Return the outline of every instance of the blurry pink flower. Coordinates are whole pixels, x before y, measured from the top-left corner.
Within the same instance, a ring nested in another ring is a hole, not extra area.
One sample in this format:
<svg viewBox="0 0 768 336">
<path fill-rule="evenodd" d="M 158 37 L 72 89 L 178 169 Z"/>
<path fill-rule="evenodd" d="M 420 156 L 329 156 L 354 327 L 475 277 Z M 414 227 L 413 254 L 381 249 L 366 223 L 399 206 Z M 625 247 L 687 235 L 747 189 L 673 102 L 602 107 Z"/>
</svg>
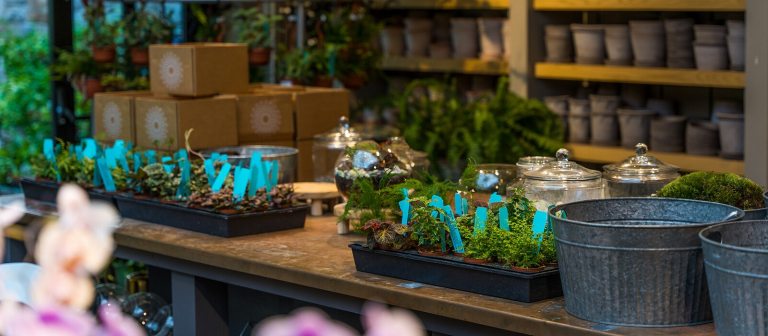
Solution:
<svg viewBox="0 0 768 336">
<path fill-rule="evenodd" d="M 363 323 L 366 330 L 365 336 L 421 336 L 425 335 L 424 328 L 418 318 L 412 312 L 402 309 L 394 308 L 388 309 L 385 305 L 373 302 L 368 302 L 363 308 Z"/>
<path fill-rule="evenodd" d="M 55 224 L 46 226 L 41 232 L 35 250 L 35 256 L 38 263 L 42 268 L 51 267 L 63 269 L 70 272 L 85 276 L 85 275 L 96 274 L 102 270 L 111 259 L 111 255 L 114 249 L 114 243 L 111 233 L 105 234 L 80 227 L 69 228 Z"/>
<path fill-rule="evenodd" d="M 90 276 L 83 276 L 72 273 L 54 266 L 47 266 L 42 268 L 38 278 L 32 285 L 32 289 L 31 293 L 33 305 L 35 307 L 51 305 L 57 305 L 68 306 L 76 309 L 83 310 L 87 309 L 93 302 L 94 298 L 94 284 Z"/>
<path fill-rule="evenodd" d="M 118 307 L 119 305 L 114 303 L 112 304 L 102 305 L 99 309 L 99 315 L 102 325 L 102 326 L 95 336 L 142 336 L 147 335 L 135 320 L 122 314 L 122 312 Z"/>
<path fill-rule="evenodd" d="M 341 323 L 329 319 L 322 311 L 312 308 L 302 308 L 287 316 L 277 316 L 269 318 L 260 323 L 254 330 L 252 336 L 353 336 L 358 335 L 353 329 Z"/>
<path fill-rule="evenodd" d="M 48 306 L 33 310 L 27 307 L 18 307 L 12 317 L 7 319 L 6 324 L 1 333 L 6 336 L 85 336 L 92 335 L 96 329 L 96 322 L 94 318 L 85 312 L 81 312 L 58 306 Z"/>
</svg>

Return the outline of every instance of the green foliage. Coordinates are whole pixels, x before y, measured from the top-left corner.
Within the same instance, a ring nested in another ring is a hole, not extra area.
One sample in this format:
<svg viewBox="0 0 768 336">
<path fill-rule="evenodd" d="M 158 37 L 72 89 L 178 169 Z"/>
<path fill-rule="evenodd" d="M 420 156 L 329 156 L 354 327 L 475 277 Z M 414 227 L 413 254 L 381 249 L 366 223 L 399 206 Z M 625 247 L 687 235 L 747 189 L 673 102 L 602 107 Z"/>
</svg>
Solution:
<svg viewBox="0 0 768 336">
<path fill-rule="evenodd" d="M 521 156 L 534 155 L 550 155 L 562 146 L 562 127 L 560 119 L 550 111 L 540 101 L 524 99 L 508 91 L 508 79 L 502 77 L 499 81 L 496 94 L 471 101 L 465 101 L 458 92 L 454 80 L 449 83 L 432 79 L 417 80 L 409 84 L 403 93 L 395 98 L 395 104 L 400 112 L 399 121 L 405 140 L 415 149 L 427 152 L 432 163 L 436 164 L 442 160 L 447 159 L 449 163 L 455 164 L 469 157 L 479 163 L 516 162 Z"/>
<path fill-rule="evenodd" d="M 267 15 L 261 12 L 260 7 L 256 6 L 255 7 L 235 9 L 232 15 L 234 19 L 235 29 L 238 35 L 238 42 L 247 44 L 251 47 L 269 47 L 270 35 L 273 26 L 284 18 L 279 15 Z"/>
<path fill-rule="evenodd" d="M 437 211 L 438 215 L 445 215 L 444 210 L 426 206 L 431 199 L 424 197 L 410 198 L 411 210 L 411 219 L 409 223 L 411 230 L 410 236 L 412 240 L 416 241 L 418 246 L 425 249 L 433 251 L 439 250 L 441 246 L 441 239 L 446 242 L 446 245 L 450 245 L 450 239 L 446 237 L 449 229 L 445 223 L 432 216 L 433 211 Z"/>
<path fill-rule="evenodd" d="M 114 67 L 110 64 L 104 64 L 95 62 L 92 57 L 90 51 L 83 49 L 79 49 L 72 52 L 64 51 L 59 51 L 57 61 L 51 67 L 51 73 L 55 79 L 75 80 L 81 77 L 99 78 L 104 73 L 109 71 Z"/>
<path fill-rule="evenodd" d="M 731 173 L 707 172 L 695 172 L 690 174 L 680 177 L 668 184 L 657 192 L 657 196 L 662 197 L 681 198 L 714 202 L 731 205 L 746 210 L 756 209 L 765 207 L 763 197 L 763 188 L 747 178 Z"/>
<path fill-rule="evenodd" d="M 103 0 L 96 0 L 90 4 L 86 1 L 84 1 L 84 18 L 88 27 L 86 31 L 85 39 L 87 46 L 100 47 L 114 46 L 116 38 L 122 25 L 122 22 L 108 22 Z"/>
<path fill-rule="evenodd" d="M 169 17 L 164 14 L 158 14 L 147 10 L 145 2 L 139 2 L 139 8 L 127 15 L 123 20 L 125 42 L 130 47 L 137 47 L 146 48 L 151 44 L 166 43 L 170 42 L 174 26 Z"/>
<path fill-rule="evenodd" d="M 48 70 L 48 34 L 35 31 L 20 35 L 0 25 L 0 57 L 6 78 L 0 82 L 0 139 L 0 183 L 10 183 L 15 177 L 31 174 L 31 164 L 44 138 L 48 136 L 51 128 L 50 110 L 48 104 L 50 97 L 50 80 Z"/>
<path fill-rule="evenodd" d="M 208 11 L 202 6 L 198 4 L 190 4 L 189 7 L 190 13 L 196 24 L 196 28 L 194 33 L 195 41 L 200 42 L 220 42 L 223 38 L 224 31 L 223 17 L 214 18 L 212 13 Z"/>
<path fill-rule="evenodd" d="M 282 48 L 278 59 L 277 70 L 278 77 L 282 79 L 289 79 L 298 81 L 299 83 L 303 83 L 312 77 L 311 68 L 313 61 L 310 52 L 297 49 L 286 50 Z"/>
<path fill-rule="evenodd" d="M 166 172 L 162 163 L 154 163 L 141 167 L 134 178 L 134 181 L 140 189 L 143 194 L 165 200 L 173 199 L 176 195 L 176 191 L 180 182 L 180 178 L 177 169 L 176 169 L 170 173 Z"/>
</svg>

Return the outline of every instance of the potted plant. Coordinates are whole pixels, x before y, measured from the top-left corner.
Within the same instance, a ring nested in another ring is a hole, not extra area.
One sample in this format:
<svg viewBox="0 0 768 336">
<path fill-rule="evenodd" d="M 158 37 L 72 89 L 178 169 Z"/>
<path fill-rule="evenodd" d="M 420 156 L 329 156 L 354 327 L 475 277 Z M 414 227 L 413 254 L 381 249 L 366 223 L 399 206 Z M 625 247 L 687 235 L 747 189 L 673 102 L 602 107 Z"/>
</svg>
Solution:
<svg viewBox="0 0 768 336">
<path fill-rule="evenodd" d="M 81 49 L 72 52 L 62 51 L 58 53 L 57 59 L 51 67 L 52 77 L 55 79 L 66 79 L 87 99 L 91 99 L 95 93 L 102 92 L 103 88 L 101 81 L 101 76 L 110 70 L 112 64 L 106 64 L 98 63 L 93 59 L 88 51 Z"/>
<path fill-rule="evenodd" d="M 268 64 L 270 60 L 271 49 L 270 46 L 270 37 L 273 25 L 282 20 L 282 16 L 278 15 L 269 15 L 262 13 L 259 7 L 239 8 L 233 14 L 236 30 L 238 34 L 238 41 L 249 45 L 249 60 L 251 64 L 259 66 Z"/>
<path fill-rule="evenodd" d="M 91 5 L 88 0 L 81 0 L 85 9 L 84 18 L 87 24 L 87 28 L 85 37 L 87 45 L 89 46 L 92 54 L 93 60 L 100 63 L 110 63 L 114 61 L 116 57 L 116 45 L 115 38 L 120 27 L 120 23 L 111 23 L 107 22 L 106 14 L 103 0 L 95 0 Z"/>
<path fill-rule="evenodd" d="M 337 62 L 336 56 L 337 54 L 335 46 L 326 46 L 325 48 L 319 47 L 313 49 L 311 53 L 311 71 L 314 76 L 314 85 L 318 87 L 332 87 L 334 80 L 334 74 Z"/>
<path fill-rule="evenodd" d="M 152 44 L 165 43 L 170 42 L 173 29 L 173 24 L 163 13 L 159 14 L 147 11 L 145 2 L 140 2 L 139 8 L 132 12 L 124 18 L 123 24 L 125 28 L 125 41 L 129 49 L 130 59 L 133 64 L 143 66 L 149 63 L 148 46 Z"/>
<path fill-rule="evenodd" d="M 745 210 L 745 219 L 765 219 L 768 214 L 763 196 L 764 189 L 759 185 L 749 179 L 733 173 L 707 172 L 695 172 L 679 177 L 659 190 L 656 194 L 659 197 L 681 198 L 714 202 L 730 205 Z"/>
<path fill-rule="evenodd" d="M 290 85 L 299 85 L 306 82 L 311 76 L 311 59 L 309 52 L 297 49 L 293 49 L 289 50 L 282 50 L 277 69 L 278 77 L 282 83 Z"/>
</svg>

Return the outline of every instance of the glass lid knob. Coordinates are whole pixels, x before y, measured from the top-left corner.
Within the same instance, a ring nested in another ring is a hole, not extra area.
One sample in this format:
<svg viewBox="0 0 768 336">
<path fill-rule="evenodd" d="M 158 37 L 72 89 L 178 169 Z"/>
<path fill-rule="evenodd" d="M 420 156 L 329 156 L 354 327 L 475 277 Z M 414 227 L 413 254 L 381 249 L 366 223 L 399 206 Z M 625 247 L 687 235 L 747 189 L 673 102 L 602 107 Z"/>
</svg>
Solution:
<svg viewBox="0 0 768 336">
<path fill-rule="evenodd" d="M 562 148 L 557 151 L 555 156 L 556 156 L 557 161 L 568 161 L 569 159 L 569 152 L 567 149 L 563 148 Z"/>
<path fill-rule="evenodd" d="M 635 147 L 635 151 L 638 156 L 643 156 L 647 154 L 648 148 L 646 144 L 642 143 L 638 143 Z"/>
</svg>

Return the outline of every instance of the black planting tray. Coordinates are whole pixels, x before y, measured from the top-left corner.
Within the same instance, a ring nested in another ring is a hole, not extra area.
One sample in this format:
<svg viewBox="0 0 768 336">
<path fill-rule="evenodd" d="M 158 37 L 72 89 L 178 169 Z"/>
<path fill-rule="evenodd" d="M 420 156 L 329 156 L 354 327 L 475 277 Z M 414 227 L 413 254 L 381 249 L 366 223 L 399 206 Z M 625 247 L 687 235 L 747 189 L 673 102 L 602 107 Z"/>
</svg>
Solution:
<svg viewBox="0 0 768 336">
<path fill-rule="evenodd" d="M 302 205 L 289 208 L 229 215 L 200 209 L 190 208 L 181 205 L 164 203 L 154 200 L 138 199 L 130 196 L 119 195 L 115 196 L 120 214 L 124 217 L 222 237 L 233 237 L 293 229 L 304 227 L 306 217 L 309 211 L 309 205 Z"/>
<path fill-rule="evenodd" d="M 51 204 L 56 204 L 56 199 L 60 184 L 52 181 L 46 181 L 27 179 L 20 179 L 20 185 L 26 199 L 28 199 Z M 115 205 L 115 202 L 113 194 L 92 190 L 86 190 L 91 200 L 98 201 L 108 202 Z"/>
<path fill-rule="evenodd" d="M 423 256 L 414 251 L 395 251 L 372 249 L 357 243 L 348 245 L 352 250 L 355 266 L 358 271 L 391 277 L 490 296 L 524 302 L 532 302 L 562 296 L 562 289 L 558 268 L 550 268 L 534 273 L 520 273 L 491 264 L 485 265 L 465 263 L 458 257 L 435 257 Z"/>
</svg>

